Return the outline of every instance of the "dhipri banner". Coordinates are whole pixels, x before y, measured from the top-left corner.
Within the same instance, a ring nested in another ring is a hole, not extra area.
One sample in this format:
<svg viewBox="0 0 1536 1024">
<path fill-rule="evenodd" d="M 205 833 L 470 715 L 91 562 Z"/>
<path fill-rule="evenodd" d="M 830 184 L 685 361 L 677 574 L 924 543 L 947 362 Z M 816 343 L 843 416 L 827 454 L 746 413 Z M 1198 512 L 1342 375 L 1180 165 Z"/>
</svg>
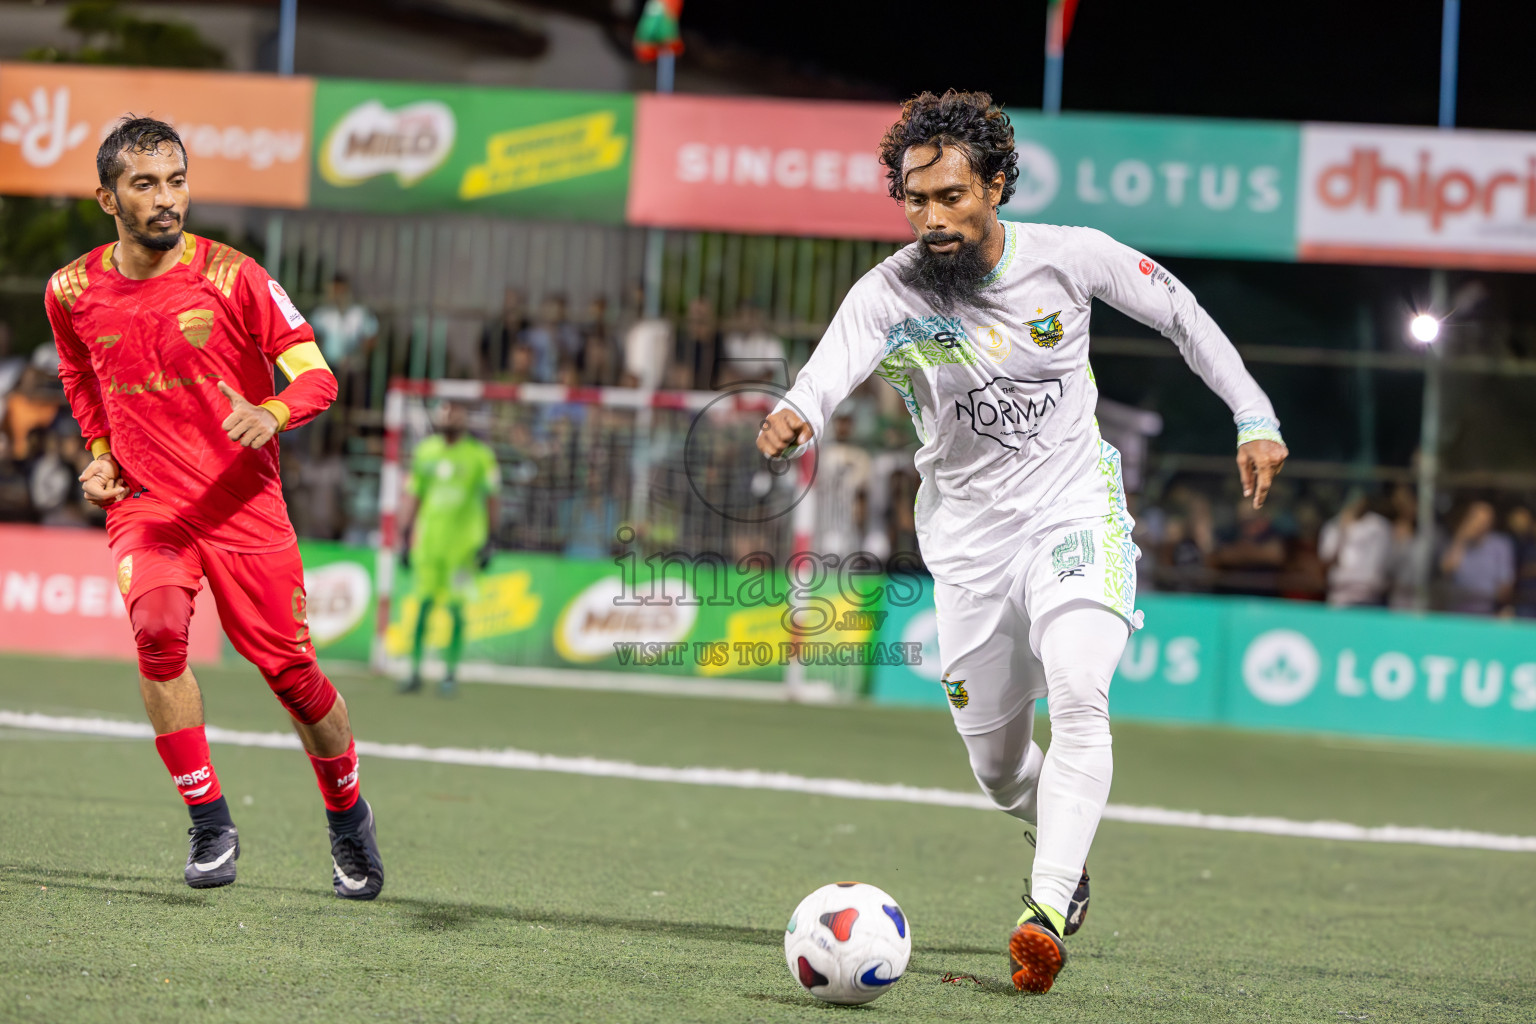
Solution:
<svg viewBox="0 0 1536 1024">
<path fill-rule="evenodd" d="M 136 647 L 119 588 L 119 582 L 104 531 L 54 528 L 0 524 L 0 651 L 96 658 L 134 659 Z M 189 658 L 198 663 L 217 662 L 221 651 L 220 628 L 213 600 L 206 589 L 197 596 L 189 639 Z"/>
<path fill-rule="evenodd" d="M 1310 124 L 1302 127 L 1302 197 L 1298 227 L 1300 258 L 1312 261 L 1477 267 L 1491 269 L 1536 269 L 1536 134 Z"/>
<path fill-rule="evenodd" d="M 86 67 L 76 65 L 0 63 L 0 194 L 89 197 L 97 187 L 96 150 L 115 121 L 127 113 L 161 118 L 174 124 L 186 144 L 193 201 L 296 208 L 307 203 L 313 79 L 265 75 Z"/>
<path fill-rule="evenodd" d="M 314 207 L 399 212 L 427 210 L 475 210 L 548 219 L 622 223 L 633 147 L 634 98 L 627 94 L 540 91 L 356 81 L 320 80 L 315 97 L 315 175 L 311 191 Z"/>
<path fill-rule="evenodd" d="M 824 237 L 910 241 L 912 236 L 899 205 L 890 198 L 884 169 L 876 155 L 882 134 L 900 113 L 894 105 L 644 94 L 637 99 L 635 165 L 629 194 L 628 219 L 631 223 L 677 228 Z"/>
</svg>

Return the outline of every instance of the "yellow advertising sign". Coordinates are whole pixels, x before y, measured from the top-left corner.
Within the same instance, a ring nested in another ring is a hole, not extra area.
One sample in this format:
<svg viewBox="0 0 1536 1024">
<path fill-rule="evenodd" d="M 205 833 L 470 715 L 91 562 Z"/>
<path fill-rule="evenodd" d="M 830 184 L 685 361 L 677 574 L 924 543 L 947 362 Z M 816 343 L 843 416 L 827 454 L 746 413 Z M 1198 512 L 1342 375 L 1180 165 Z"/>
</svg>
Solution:
<svg viewBox="0 0 1536 1024">
<path fill-rule="evenodd" d="M 629 138 L 614 132 L 617 117 L 610 111 L 599 112 L 494 134 L 487 139 L 485 162 L 468 167 L 459 189 L 460 198 L 470 200 L 521 190 L 617 168 L 623 161 Z"/>
</svg>

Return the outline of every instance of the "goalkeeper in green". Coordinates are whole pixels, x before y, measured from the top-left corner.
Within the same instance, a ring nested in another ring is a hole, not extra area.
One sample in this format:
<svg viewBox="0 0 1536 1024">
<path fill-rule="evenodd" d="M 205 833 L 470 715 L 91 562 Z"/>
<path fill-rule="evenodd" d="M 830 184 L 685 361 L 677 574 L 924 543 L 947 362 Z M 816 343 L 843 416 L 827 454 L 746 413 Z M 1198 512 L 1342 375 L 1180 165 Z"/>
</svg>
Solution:
<svg viewBox="0 0 1536 1024">
<path fill-rule="evenodd" d="M 432 611 L 440 606 L 448 611 L 451 622 L 450 639 L 445 653 L 446 671 L 439 692 L 448 697 L 456 690 L 456 672 L 463 646 L 465 605 L 474 593 L 477 576 L 489 562 L 492 549 L 492 526 L 499 521 L 499 470 L 492 448 L 467 433 L 467 407 L 449 400 L 438 409 L 438 433 L 424 439 L 414 452 L 402 510 L 402 535 L 407 538 L 405 562 L 412 569 L 419 608 L 414 634 L 411 676 L 400 686 L 403 694 L 421 690 L 421 666 Z"/>
</svg>

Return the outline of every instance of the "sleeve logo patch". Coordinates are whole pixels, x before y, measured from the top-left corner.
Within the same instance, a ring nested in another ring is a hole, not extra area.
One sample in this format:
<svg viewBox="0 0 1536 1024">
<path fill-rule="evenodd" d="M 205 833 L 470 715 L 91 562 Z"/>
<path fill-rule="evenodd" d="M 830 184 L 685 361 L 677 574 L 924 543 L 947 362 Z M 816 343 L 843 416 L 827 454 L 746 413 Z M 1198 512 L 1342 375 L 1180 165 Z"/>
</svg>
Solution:
<svg viewBox="0 0 1536 1024">
<path fill-rule="evenodd" d="M 304 323 L 305 319 L 275 279 L 269 279 L 268 286 L 273 300 L 290 328 L 295 328 Z"/>
</svg>

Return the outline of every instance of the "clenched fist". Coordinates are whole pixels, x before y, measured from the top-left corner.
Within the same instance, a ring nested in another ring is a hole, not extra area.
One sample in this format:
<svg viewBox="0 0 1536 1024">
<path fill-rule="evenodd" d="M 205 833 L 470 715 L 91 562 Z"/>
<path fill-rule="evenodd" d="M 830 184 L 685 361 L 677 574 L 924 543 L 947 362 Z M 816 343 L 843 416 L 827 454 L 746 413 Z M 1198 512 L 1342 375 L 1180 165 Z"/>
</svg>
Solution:
<svg viewBox="0 0 1536 1024">
<path fill-rule="evenodd" d="M 800 416 L 790 409 L 783 409 L 769 415 L 764 421 L 756 442 L 758 449 L 769 459 L 779 459 L 786 448 L 805 445 L 812 439 L 813 430 Z"/>
<path fill-rule="evenodd" d="M 104 509 L 126 496 L 127 492 L 118 465 L 110 452 L 105 452 L 93 460 L 80 475 L 78 479 L 83 485 L 84 496 L 96 507 Z"/>
<path fill-rule="evenodd" d="M 277 433 L 279 426 L 276 416 L 269 410 L 251 403 L 220 380 L 217 387 L 230 403 L 231 411 L 221 425 L 231 440 L 250 448 L 260 448 Z"/>
</svg>

